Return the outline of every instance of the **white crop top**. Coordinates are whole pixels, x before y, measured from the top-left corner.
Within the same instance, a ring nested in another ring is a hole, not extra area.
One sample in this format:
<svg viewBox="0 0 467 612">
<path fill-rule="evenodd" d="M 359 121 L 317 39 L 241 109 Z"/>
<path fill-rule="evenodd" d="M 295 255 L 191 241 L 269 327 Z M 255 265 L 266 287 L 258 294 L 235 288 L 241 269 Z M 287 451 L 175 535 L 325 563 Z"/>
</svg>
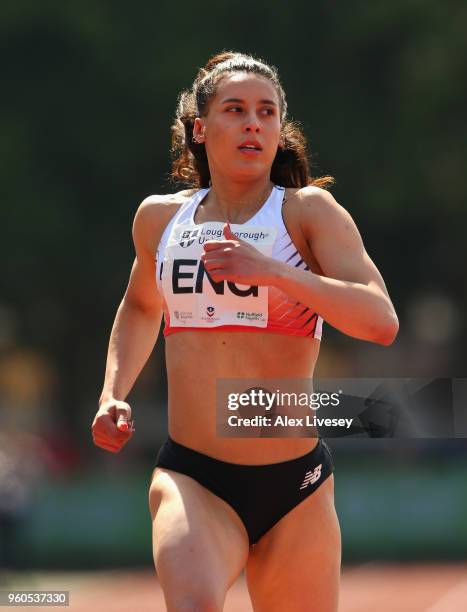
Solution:
<svg viewBox="0 0 467 612">
<path fill-rule="evenodd" d="M 208 240 L 223 240 L 223 222 L 194 223 L 194 217 L 198 206 L 210 189 L 201 189 L 182 205 L 170 221 L 161 238 L 156 254 L 157 286 L 162 296 L 165 325 L 164 336 L 180 331 L 194 329 L 205 331 L 219 329 L 277 333 L 321 339 L 323 319 L 309 308 L 291 298 L 275 287 L 244 285 L 227 281 L 216 282 L 209 276 L 200 258 L 204 251 L 203 243 Z M 267 200 L 254 216 L 243 224 L 229 224 L 233 234 L 252 245 L 267 256 L 305 270 L 309 269 L 291 240 L 282 218 L 282 207 L 285 191 L 284 187 L 274 186 Z"/>
</svg>

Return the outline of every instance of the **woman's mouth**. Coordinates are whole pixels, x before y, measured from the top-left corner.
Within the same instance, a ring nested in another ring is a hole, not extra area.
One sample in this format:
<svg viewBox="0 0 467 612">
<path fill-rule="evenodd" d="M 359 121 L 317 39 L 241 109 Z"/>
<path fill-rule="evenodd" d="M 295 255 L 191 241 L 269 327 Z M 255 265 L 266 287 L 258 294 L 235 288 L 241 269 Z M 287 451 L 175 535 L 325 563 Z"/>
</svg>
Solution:
<svg viewBox="0 0 467 612">
<path fill-rule="evenodd" d="M 258 155 L 262 152 L 260 149 L 248 148 L 239 148 L 239 150 L 243 153 L 241 154 L 245 154 L 249 156 L 254 156 Z"/>
<path fill-rule="evenodd" d="M 251 154 L 257 154 L 261 152 L 262 148 L 259 142 L 255 141 L 246 141 L 237 148 L 244 153 Z"/>
</svg>

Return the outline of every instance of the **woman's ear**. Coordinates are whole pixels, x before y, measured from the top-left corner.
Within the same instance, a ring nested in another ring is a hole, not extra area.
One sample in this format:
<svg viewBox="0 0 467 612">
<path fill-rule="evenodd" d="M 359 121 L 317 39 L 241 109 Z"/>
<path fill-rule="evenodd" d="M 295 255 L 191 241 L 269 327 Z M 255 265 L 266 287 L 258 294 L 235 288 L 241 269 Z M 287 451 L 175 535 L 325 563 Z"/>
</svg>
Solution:
<svg viewBox="0 0 467 612">
<path fill-rule="evenodd" d="M 285 136 L 281 129 L 281 131 L 278 144 L 278 150 L 281 150 L 285 148 Z"/>
<path fill-rule="evenodd" d="M 204 142 L 205 132 L 205 128 L 201 119 L 201 118 L 197 117 L 194 121 L 193 128 L 193 141 L 199 144 Z"/>
</svg>

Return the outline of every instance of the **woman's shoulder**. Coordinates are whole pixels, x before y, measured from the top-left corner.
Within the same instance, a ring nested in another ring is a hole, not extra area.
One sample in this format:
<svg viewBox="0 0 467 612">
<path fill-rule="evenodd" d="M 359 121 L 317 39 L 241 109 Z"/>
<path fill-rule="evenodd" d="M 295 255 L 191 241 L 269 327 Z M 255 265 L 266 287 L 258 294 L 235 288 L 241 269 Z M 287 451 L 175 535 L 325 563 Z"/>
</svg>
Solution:
<svg viewBox="0 0 467 612">
<path fill-rule="evenodd" d="M 333 195 L 327 190 L 315 185 L 310 185 L 303 187 L 296 187 L 286 188 L 286 200 L 298 203 L 303 207 L 304 206 L 308 207 L 320 205 L 324 206 L 328 205 L 334 201 L 335 202 Z"/>
<path fill-rule="evenodd" d="M 148 211 L 148 214 L 153 211 L 157 214 L 164 214 L 169 209 L 176 208 L 180 206 L 192 197 L 198 190 L 193 188 L 180 191 L 175 193 L 151 195 L 147 197 L 141 202 L 140 207 Z"/>
<path fill-rule="evenodd" d="M 133 234 L 136 239 L 142 238 L 145 242 L 158 243 L 167 225 L 182 205 L 186 202 L 196 193 L 197 189 L 188 189 L 179 192 L 162 195 L 158 194 L 148 196 L 140 204 L 136 212 L 133 225 Z"/>
<path fill-rule="evenodd" d="M 283 211 L 289 221 L 300 223 L 307 218 L 312 218 L 316 220 L 324 215 L 326 210 L 336 202 L 331 193 L 322 188 L 312 185 L 302 187 L 294 187 L 286 188 Z"/>
<path fill-rule="evenodd" d="M 146 223 L 156 224 L 163 223 L 166 219 L 170 219 L 180 207 L 186 202 L 196 193 L 197 189 L 187 189 L 175 193 L 150 195 L 143 200 L 136 211 L 135 219 L 142 219 Z"/>
</svg>

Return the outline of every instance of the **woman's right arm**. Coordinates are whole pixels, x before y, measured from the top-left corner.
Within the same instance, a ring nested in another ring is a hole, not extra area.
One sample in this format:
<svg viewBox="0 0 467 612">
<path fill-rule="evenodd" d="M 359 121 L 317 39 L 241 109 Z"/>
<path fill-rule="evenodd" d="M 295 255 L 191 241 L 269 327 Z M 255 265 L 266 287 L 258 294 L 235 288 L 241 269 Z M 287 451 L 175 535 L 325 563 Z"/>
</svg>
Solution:
<svg viewBox="0 0 467 612">
<path fill-rule="evenodd" d="M 162 314 L 162 299 L 157 289 L 156 280 L 155 253 L 164 228 L 175 211 L 173 204 L 167 204 L 154 196 L 143 201 L 136 214 L 133 226 L 133 237 L 136 254 L 127 289 L 117 312 L 110 337 L 103 390 L 99 402 L 99 408 L 92 424 L 93 439 L 96 445 L 112 452 L 118 452 L 134 433 L 131 427 L 131 408 L 124 400 L 132 388 L 138 376 L 150 355 L 158 336 Z"/>
</svg>

